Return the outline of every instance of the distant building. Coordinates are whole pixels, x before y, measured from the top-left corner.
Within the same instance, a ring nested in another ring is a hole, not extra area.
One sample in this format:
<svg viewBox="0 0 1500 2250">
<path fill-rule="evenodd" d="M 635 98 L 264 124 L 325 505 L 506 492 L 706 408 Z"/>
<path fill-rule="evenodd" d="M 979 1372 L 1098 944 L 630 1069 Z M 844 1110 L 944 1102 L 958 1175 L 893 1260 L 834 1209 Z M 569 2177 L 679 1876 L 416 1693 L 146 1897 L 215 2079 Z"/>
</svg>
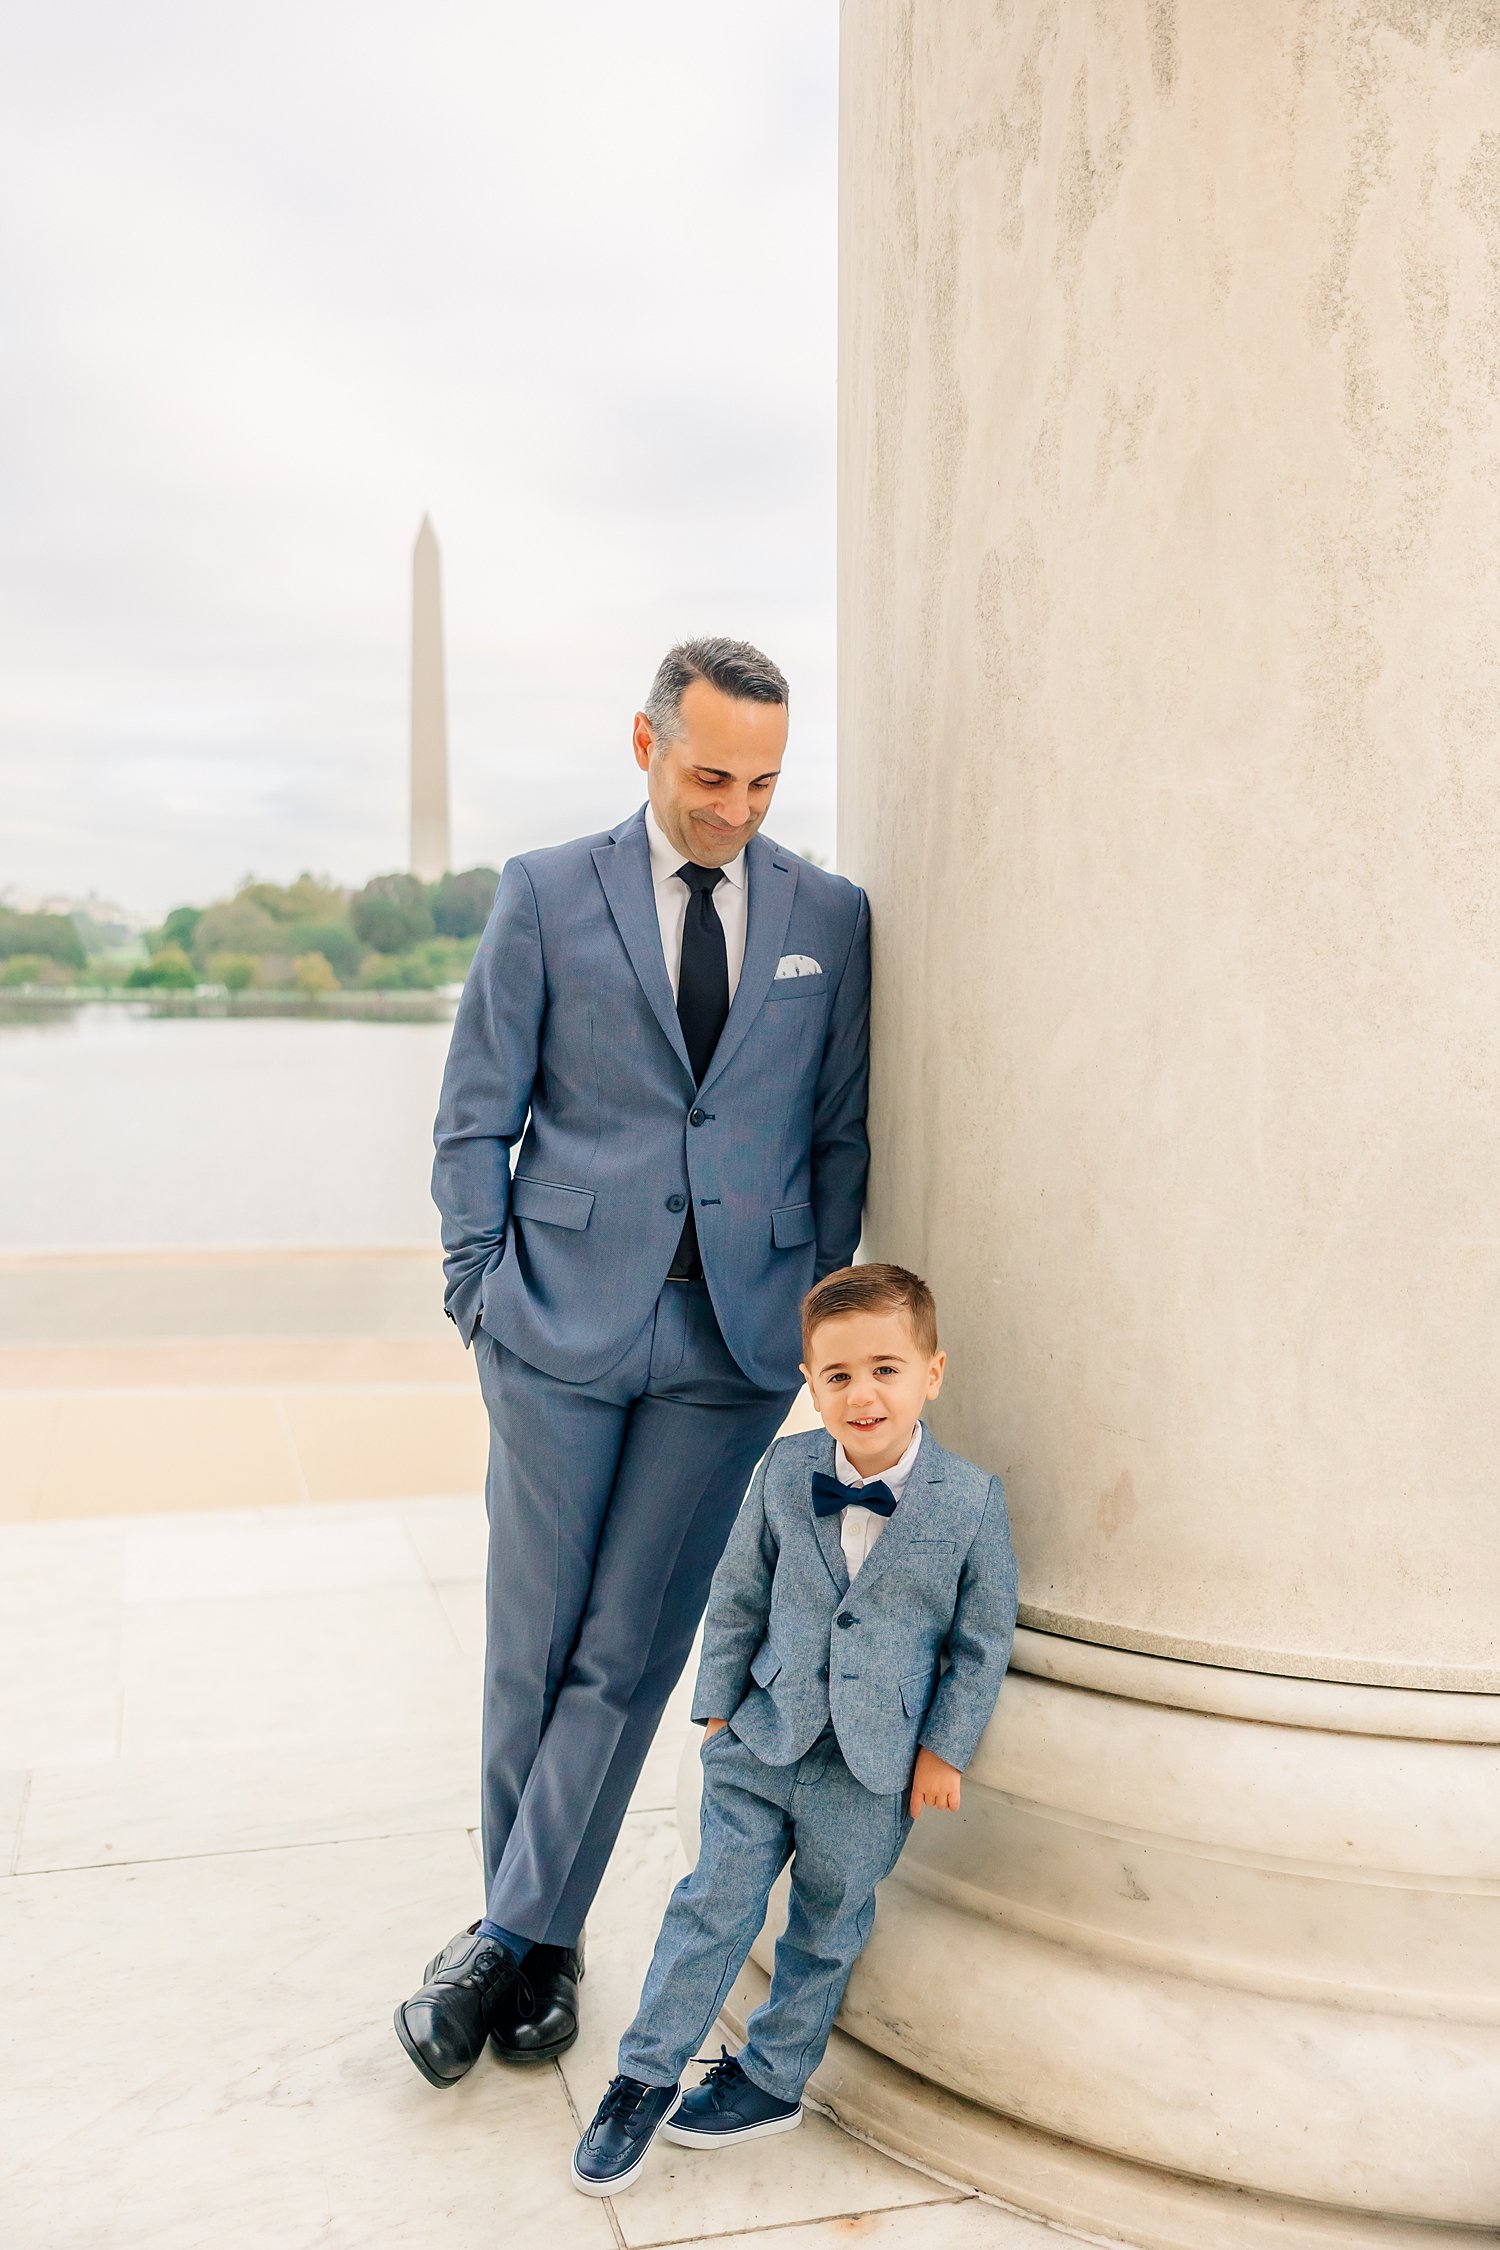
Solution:
<svg viewBox="0 0 1500 2250">
<path fill-rule="evenodd" d="M 428 518 L 424 514 L 413 552 L 410 814 L 410 867 L 424 882 L 438 880 L 451 865 L 446 706 L 439 546 Z"/>
</svg>

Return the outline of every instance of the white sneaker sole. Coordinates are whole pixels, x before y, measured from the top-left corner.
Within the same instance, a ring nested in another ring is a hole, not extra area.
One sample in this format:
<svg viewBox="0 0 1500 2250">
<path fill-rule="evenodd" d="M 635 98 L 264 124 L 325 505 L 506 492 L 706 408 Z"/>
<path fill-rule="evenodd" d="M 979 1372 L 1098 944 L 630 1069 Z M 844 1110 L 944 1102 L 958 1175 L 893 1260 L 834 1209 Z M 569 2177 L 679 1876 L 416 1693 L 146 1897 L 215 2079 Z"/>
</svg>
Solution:
<svg viewBox="0 0 1500 2250">
<path fill-rule="evenodd" d="M 680 2127 L 662 2126 L 664 2137 L 676 2145 L 697 2148 L 706 2148 L 735 2145 L 752 2140 L 786 2133 L 799 2127 L 804 2118 L 801 2107 L 794 2114 L 786 2118 L 769 2120 L 729 2131 L 702 2132 Z"/>
<path fill-rule="evenodd" d="M 577 2166 L 576 2151 L 570 2167 L 572 2183 L 579 2192 L 596 2199 L 605 2199 L 622 2193 L 636 2181 L 643 2169 L 655 2141 L 665 2130 L 669 2121 L 681 2104 L 681 2090 L 631 2168 L 607 2182 L 592 2180 L 581 2174 Z"/>
</svg>

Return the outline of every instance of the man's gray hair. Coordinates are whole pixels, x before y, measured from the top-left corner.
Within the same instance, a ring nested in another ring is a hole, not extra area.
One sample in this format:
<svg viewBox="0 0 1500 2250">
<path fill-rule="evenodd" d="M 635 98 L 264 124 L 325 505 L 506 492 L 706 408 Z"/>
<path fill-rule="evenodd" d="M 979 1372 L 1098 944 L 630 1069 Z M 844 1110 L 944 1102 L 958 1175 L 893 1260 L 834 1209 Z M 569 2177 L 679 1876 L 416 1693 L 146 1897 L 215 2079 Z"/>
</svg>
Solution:
<svg viewBox="0 0 1500 2250">
<path fill-rule="evenodd" d="M 789 688 L 783 673 L 771 660 L 751 644 L 724 637 L 707 637 L 680 642 L 662 659 L 643 707 L 652 727 L 658 753 L 681 735 L 681 699 L 688 685 L 702 679 L 732 698 L 769 704 L 789 705 Z"/>
</svg>

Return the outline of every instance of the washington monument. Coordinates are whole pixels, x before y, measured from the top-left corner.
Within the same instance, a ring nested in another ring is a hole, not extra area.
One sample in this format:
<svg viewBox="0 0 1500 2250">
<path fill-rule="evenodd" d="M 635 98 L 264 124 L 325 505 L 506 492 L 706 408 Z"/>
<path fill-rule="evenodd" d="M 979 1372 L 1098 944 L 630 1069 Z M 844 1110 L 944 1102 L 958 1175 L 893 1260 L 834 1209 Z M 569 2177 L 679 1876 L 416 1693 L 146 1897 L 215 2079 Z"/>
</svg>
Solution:
<svg viewBox="0 0 1500 2250">
<path fill-rule="evenodd" d="M 429 520 L 424 514 L 413 555 L 410 814 L 410 863 L 412 872 L 427 883 L 439 879 L 450 865 L 447 733 L 441 599 L 440 550 Z"/>
</svg>

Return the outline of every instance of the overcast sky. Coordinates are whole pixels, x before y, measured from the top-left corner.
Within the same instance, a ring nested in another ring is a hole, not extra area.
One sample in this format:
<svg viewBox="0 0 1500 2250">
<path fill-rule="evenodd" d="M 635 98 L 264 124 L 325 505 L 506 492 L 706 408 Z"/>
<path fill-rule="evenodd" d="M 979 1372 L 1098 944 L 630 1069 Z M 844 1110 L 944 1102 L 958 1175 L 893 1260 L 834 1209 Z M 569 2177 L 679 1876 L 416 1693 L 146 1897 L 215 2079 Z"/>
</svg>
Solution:
<svg viewBox="0 0 1500 2250">
<path fill-rule="evenodd" d="M 791 675 L 793 747 L 770 829 L 789 845 L 831 851 L 833 824 L 833 495 L 836 8 L 831 0 L 459 0 L 265 0 L 238 10 L 191 0 L 56 0 L 8 12 L 0 50 L 0 888 L 98 890 L 146 911 L 221 894 L 246 871 L 282 879 L 307 866 L 352 882 L 405 861 L 410 545 L 427 510 L 444 554 L 455 860 L 463 865 L 611 823 L 639 800 L 627 730 L 664 646 L 688 631 L 729 631 L 760 641 Z"/>
</svg>

